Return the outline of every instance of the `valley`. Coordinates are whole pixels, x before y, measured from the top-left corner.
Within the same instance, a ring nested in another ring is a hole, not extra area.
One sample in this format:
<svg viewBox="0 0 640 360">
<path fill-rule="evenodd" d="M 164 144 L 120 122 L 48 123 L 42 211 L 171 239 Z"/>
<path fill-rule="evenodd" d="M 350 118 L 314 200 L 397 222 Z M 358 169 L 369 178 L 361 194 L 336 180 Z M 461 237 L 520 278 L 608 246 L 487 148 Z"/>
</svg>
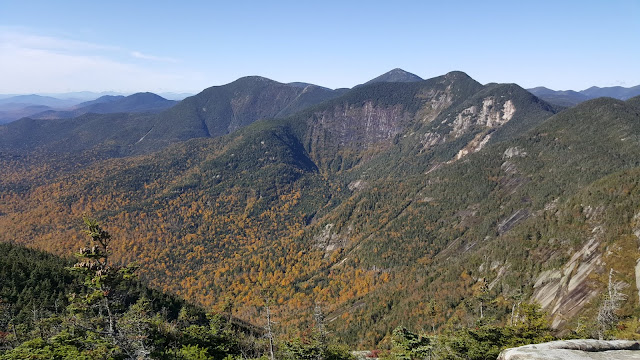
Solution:
<svg viewBox="0 0 640 360">
<path fill-rule="evenodd" d="M 158 289 L 179 296 L 206 309 L 217 309 L 232 299 L 234 317 L 257 325 L 265 322 L 259 310 L 268 292 L 279 333 L 293 338 L 312 325 L 314 308 L 322 307 L 331 333 L 353 348 L 372 348 L 388 342 L 397 326 L 439 333 L 474 325 L 481 318 L 507 325 L 520 303 L 540 303 L 556 334 L 569 334 L 597 313 L 612 270 L 616 280 L 623 282 L 626 300 L 619 313 L 622 320 L 637 317 L 639 296 L 636 265 L 640 256 L 638 234 L 639 195 L 637 184 L 640 154 L 640 99 L 595 98 L 568 108 L 548 103 L 515 84 L 481 84 L 459 70 L 426 80 L 395 68 L 391 74 L 353 88 L 333 90 L 309 84 L 285 84 L 259 77 L 245 77 L 226 85 L 212 87 L 156 113 L 88 113 L 69 118 L 47 119 L 23 118 L 0 127 L 0 242 L 18 244 L 63 256 L 73 254 L 85 239 L 79 231 L 83 216 L 96 217 L 113 236 L 113 260 L 119 264 L 139 263 L 141 279 Z"/>
</svg>

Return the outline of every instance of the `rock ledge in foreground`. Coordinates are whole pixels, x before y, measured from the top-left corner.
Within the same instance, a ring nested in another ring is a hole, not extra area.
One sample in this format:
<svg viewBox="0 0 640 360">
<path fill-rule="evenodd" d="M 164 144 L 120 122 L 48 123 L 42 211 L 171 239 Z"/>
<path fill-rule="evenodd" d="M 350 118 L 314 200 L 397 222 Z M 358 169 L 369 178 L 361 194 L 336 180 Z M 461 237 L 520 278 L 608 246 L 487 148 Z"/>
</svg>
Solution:
<svg viewBox="0 0 640 360">
<path fill-rule="evenodd" d="M 513 348 L 502 351 L 498 357 L 498 360 L 605 360 L 640 360 L 640 341 L 618 340 L 609 341 L 603 340 L 579 339 L 581 340 L 568 340 L 556 341 Z"/>
</svg>

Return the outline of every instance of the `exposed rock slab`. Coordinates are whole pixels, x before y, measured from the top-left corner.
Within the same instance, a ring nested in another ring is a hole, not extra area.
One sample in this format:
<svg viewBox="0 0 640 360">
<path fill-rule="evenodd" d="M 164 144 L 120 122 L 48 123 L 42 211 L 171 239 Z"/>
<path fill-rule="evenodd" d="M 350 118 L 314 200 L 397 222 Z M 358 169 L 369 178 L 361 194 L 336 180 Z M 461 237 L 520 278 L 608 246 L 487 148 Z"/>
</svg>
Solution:
<svg viewBox="0 0 640 360">
<path fill-rule="evenodd" d="M 588 286 L 589 274 L 597 270 L 601 263 L 602 253 L 598 250 L 603 232 L 601 227 L 597 226 L 592 231 L 593 235 L 580 249 L 576 251 L 568 262 L 560 269 L 550 269 L 541 273 L 536 280 L 534 287 L 533 301 L 538 303 L 552 315 L 552 327 L 557 328 L 568 318 L 576 315 L 585 304 L 598 295 L 598 291 Z"/>
<path fill-rule="evenodd" d="M 640 341 L 616 340 L 612 341 L 583 339 L 585 340 L 572 340 L 556 341 L 540 344 L 528 345 L 516 348 L 506 349 L 500 353 L 497 360 L 603 360 L 607 359 L 612 360 L 621 360 L 640 359 Z"/>
</svg>

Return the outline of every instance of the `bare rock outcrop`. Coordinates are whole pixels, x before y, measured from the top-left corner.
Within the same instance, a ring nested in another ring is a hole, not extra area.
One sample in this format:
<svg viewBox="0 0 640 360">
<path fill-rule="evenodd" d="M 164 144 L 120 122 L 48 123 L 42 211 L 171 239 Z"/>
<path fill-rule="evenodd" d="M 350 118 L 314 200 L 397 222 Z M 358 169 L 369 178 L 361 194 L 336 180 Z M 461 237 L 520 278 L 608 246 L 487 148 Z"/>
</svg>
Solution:
<svg viewBox="0 0 640 360">
<path fill-rule="evenodd" d="M 568 340 L 556 341 L 539 344 L 529 345 L 503 350 L 498 357 L 498 360 L 606 360 L 623 360 L 640 359 L 640 341 L 618 340 L 609 341 L 601 340 L 579 339 L 577 340 Z"/>
<path fill-rule="evenodd" d="M 482 108 L 475 105 L 465 109 L 458 114 L 452 125 L 453 127 L 451 134 L 456 138 L 461 136 L 467 132 L 473 126 L 483 126 L 489 128 L 497 128 L 509 122 L 513 117 L 516 111 L 515 106 L 511 100 L 505 101 L 501 109 L 495 97 L 488 97 L 483 99 Z"/>
<path fill-rule="evenodd" d="M 568 318 L 576 315 L 585 304 L 598 295 L 598 291 L 588 286 L 589 275 L 598 269 L 601 264 L 602 256 L 599 247 L 603 232 L 602 227 L 596 226 L 593 230 L 593 236 L 579 249 L 573 255 L 562 268 L 546 270 L 538 275 L 534 287 L 533 301 L 538 303 L 552 315 L 552 327 L 557 328 Z"/>
</svg>

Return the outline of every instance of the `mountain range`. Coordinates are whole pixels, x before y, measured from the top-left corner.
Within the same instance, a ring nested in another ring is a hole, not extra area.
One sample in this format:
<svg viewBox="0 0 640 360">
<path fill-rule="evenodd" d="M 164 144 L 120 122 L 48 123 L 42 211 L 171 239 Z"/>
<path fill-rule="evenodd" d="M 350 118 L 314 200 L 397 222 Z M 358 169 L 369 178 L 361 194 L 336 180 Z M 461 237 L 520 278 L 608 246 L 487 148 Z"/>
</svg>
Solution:
<svg viewBox="0 0 640 360">
<path fill-rule="evenodd" d="M 584 90 L 580 91 L 569 90 L 559 91 L 552 90 L 545 87 L 539 87 L 528 89 L 529 91 L 538 97 L 552 104 L 567 107 L 574 106 L 584 101 L 601 97 L 609 97 L 622 100 L 626 100 L 640 95 L 640 85 L 628 88 L 625 88 L 620 86 L 599 88 L 594 86 Z"/>
<path fill-rule="evenodd" d="M 146 92 L 148 93 L 138 93 L 127 96 L 120 96 L 106 95 L 94 100 L 80 103 L 73 107 L 73 109 L 60 111 L 50 110 L 28 116 L 31 119 L 41 119 L 46 120 L 72 118 L 88 113 L 100 114 L 121 113 L 156 113 L 167 109 L 175 105 L 178 101 L 168 100 L 158 95 Z"/>
<path fill-rule="evenodd" d="M 64 108 L 73 106 L 80 102 L 80 100 L 74 99 L 60 99 L 48 96 L 35 95 L 17 95 L 4 98 L 0 98 L 0 124 L 9 122 L 20 118 L 25 117 L 55 108 Z"/>
<path fill-rule="evenodd" d="M 75 98 L 43 96 L 39 95 L 19 95 L 0 98 L 0 124 L 9 122 L 26 117 L 34 119 L 59 119 L 76 117 L 86 113 L 96 113 L 101 114 L 123 112 L 159 112 L 172 106 L 179 101 L 166 99 L 153 93 L 138 93 L 127 96 L 121 95 L 107 95 L 91 98 L 87 101 L 83 101 L 81 96 L 87 96 L 95 93 L 71 93 L 67 95 L 79 95 Z"/>
<path fill-rule="evenodd" d="M 515 84 L 481 84 L 462 72 L 453 72 L 424 81 L 398 69 L 352 89 L 333 90 L 303 83 L 286 84 L 254 76 L 210 88 L 156 114 L 85 114 L 77 118 L 52 120 L 24 119 L 0 126 L 0 240 L 34 247 L 60 254 L 70 254 L 78 245 L 75 223 L 87 213 L 100 219 L 114 236 L 113 252 L 116 262 L 139 262 L 144 280 L 211 309 L 233 298 L 236 317 L 254 322 L 265 293 L 270 294 L 281 332 L 302 328 L 301 316 L 322 305 L 332 332 L 354 346 L 374 346 L 385 339 L 397 325 L 437 331 L 474 324 L 483 317 L 507 322 L 521 302 L 539 302 L 559 332 L 567 332 L 594 318 L 611 275 L 622 284 L 628 300 L 618 313 L 622 317 L 637 314 L 639 294 L 637 283 L 639 190 L 637 184 L 640 154 L 640 96 L 629 99 L 596 98 L 563 110 Z"/>
<path fill-rule="evenodd" d="M 139 93 L 128 96 L 113 92 L 106 92 L 98 93 L 85 91 L 68 93 L 32 95 L 16 95 L 0 94 L 0 124 L 10 122 L 25 117 L 40 119 L 55 119 L 76 117 L 87 112 L 102 113 L 129 112 L 158 112 L 170 107 L 171 101 L 160 102 L 167 99 L 179 101 L 192 95 L 187 93 L 162 93 L 158 95 L 164 99 L 152 98 L 150 93 Z M 595 86 L 581 91 L 567 90 L 557 91 L 544 87 L 539 87 L 528 89 L 533 94 L 551 104 L 562 107 L 570 107 L 587 100 L 602 97 L 610 97 L 624 100 L 640 95 L 640 86 L 626 88 L 618 86 L 601 88 Z M 411 82 L 424 80 L 418 76 L 409 72 L 396 68 L 364 83 L 369 84 L 377 82 Z M 98 103 L 107 103 L 126 97 L 123 103 L 118 104 L 89 107 Z M 294 82 L 286 85 L 303 88 L 313 84 L 301 82 Z M 316 91 L 330 92 L 333 90 L 313 85 Z M 349 89 L 336 89 L 335 94 L 343 93 Z M 142 94 L 147 94 L 146 100 L 148 104 L 144 103 L 145 99 Z"/>
</svg>

